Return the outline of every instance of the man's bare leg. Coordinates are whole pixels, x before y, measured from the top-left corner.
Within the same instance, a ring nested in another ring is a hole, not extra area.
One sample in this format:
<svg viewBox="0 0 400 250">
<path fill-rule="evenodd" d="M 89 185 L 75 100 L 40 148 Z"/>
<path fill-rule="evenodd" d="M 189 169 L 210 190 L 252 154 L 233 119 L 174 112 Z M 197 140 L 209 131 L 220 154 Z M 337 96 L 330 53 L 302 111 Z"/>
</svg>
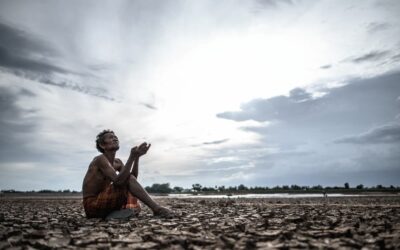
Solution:
<svg viewBox="0 0 400 250">
<path fill-rule="evenodd" d="M 147 192 L 141 185 L 133 175 L 130 175 L 129 182 L 129 190 L 131 193 L 133 195 L 143 202 L 145 204 L 152 210 L 155 215 L 160 214 L 167 213 L 171 213 L 169 210 L 163 207 L 158 204 L 151 198 Z"/>
</svg>

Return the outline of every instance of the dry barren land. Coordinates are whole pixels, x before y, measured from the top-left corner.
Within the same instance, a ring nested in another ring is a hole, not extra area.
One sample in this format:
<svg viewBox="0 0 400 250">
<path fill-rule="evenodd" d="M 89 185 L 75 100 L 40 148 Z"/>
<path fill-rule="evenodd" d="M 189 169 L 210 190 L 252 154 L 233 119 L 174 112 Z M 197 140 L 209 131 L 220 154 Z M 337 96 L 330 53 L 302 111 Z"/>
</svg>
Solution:
<svg viewBox="0 0 400 250">
<path fill-rule="evenodd" d="M 317 248 L 332 249 L 342 248 L 367 249 L 400 249 L 400 196 L 385 197 L 308 198 L 264 199 L 183 199 L 157 198 L 157 202 L 176 210 L 180 217 L 172 219 L 156 219 L 146 207 L 139 216 L 125 221 L 105 221 L 98 219 L 85 219 L 81 199 L 63 198 L 56 199 L 35 197 L 34 199 L 18 198 L 0 198 L 0 249 L 44 249 L 63 248 L 144 249 L 259 249 Z"/>
</svg>

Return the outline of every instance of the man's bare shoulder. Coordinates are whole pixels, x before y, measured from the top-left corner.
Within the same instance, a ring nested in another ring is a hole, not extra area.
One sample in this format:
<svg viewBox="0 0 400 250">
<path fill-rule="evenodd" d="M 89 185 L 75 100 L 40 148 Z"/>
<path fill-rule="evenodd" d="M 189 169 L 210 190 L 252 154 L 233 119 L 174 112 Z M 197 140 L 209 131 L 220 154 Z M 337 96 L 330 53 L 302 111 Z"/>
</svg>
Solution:
<svg viewBox="0 0 400 250">
<path fill-rule="evenodd" d="M 103 164 L 106 159 L 104 155 L 102 154 L 99 155 L 95 156 L 92 160 L 89 165 L 89 169 L 97 168 L 101 162 L 103 162 Z"/>
<path fill-rule="evenodd" d="M 101 170 L 101 163 L 103 156 L 105 159 L 105 156 L 101 154 L 102 155 L 95 156 L 91 162 L 83 182 L 83 197 L 96 196 L 103 188 L 106 184 L 110 182 Z"/>
<path fill-rule="evenodd" d="M 92 163 L 96 163 L 94 164 L 101 162 L 99 161 L 105 162 L 103 161 L 107 161 L 106 157 L 102 154 L 95 156 L 92 161 Z"/>
</svg>

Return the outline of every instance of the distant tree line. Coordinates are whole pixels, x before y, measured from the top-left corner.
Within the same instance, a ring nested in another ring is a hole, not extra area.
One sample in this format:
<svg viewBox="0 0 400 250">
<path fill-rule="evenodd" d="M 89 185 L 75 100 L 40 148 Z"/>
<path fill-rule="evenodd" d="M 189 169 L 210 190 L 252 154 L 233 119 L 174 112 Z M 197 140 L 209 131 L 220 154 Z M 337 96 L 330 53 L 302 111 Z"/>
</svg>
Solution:
<svg viewBox="0 0 400 250">
<path fill-rule="evenodd" d="M 160 184 L 156 183 L 151 186 L 144 187 L 150 193 L 158 193 L 162 194 L 167 193 L 263 193 L 296 192 L 300 193 L 315 192 L 359 192 L 363 191 L 368 192 L 368 191 L 373 192 L 379 191 L 383 192 L 390 191 L 400 192 L 400 187 L 398 186 L 396 187 L 392 185 L 388 186 L 378 185 L 377 186 L 365 187 L 362 183 L 354 187 L 350 187 L 350 184 L 346 182 L 343 186 L 327 186 L 323 187 L 322 185 L 307 186 L 293 185 L 286 185 L 270 187 L 266 186 L 260 186 L 248 187 L 242 184 L 235 186 L 219 186 L 209 187 L 203 186 L 198 183 L 192 185 L 192 188 L 188 189 L 183 188 L 178 186 L 171 188 L 169 183 Z"/>
<path fill-rule="evenodd" d="M 218 193 L 228 194 L 231 193 L 282 193 L 286 192 L 293 193 L 332 192 L 400 192 L 400 186 L 396 186 L 391 185 L 389 186 L 379 185 L 367 187 L 362 184 L 359 184 L 353 187 L 347 182 L 342 186 L 332 186 L 313 185 L 315 186 L 286 185 L 270 187 L 266 186 L 256 186 L 248 187 L 242 184 L 235 186 L 219 186 L 209 187 L 203 186 L 199 183 L 193 184 L 191 188 L 185 188 L 177 186 L 172 188 L 169 183 L 155 183 L 150 186 L 146 186 L 145 189 L 150 193 L 162 194 L 175 193 Z M 33 190 L 29 191 L 19 191 L 12 189 L 1 190 L 1 193 L 52 193 L 75 194 L 82 193 L 77 191 L 68 189 L 55 191 L 55 190 L 44 189 L 37 191 Z"/>
<path fill-rule="evenodd" d="M 174 190 L 170 187 L 170 185 L 169 183 L 157 184 L 159 183 L 155 183 L 151 186 L 146 186 L 145 188 L 147 192 L 152 193 L 170 193 Z"/>
<path fill-rule="evenodd" d="M 56 190 L 44 189 L 36 191 L 36 190 L 25 191 L 21 191 L 12 189 L 7 189 L 9 190 L 1 190 L 2 193 L 60 193 L 69 194 L 69 193 L 73 194 L 82 193 L 74 190 L 72 190 L 72 191 L 68 189 L 62 190 Z"/>
</svg>

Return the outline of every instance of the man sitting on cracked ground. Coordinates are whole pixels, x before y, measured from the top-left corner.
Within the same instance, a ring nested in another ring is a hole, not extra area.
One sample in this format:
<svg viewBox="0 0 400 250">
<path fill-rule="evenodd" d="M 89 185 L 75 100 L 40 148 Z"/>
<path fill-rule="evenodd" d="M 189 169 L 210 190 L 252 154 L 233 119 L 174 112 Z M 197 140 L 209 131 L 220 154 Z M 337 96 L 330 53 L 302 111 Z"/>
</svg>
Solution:
<svg viewBox="0 0 400 250">
<path fill-rule="evenodd" d="M 140 200 L 152 210 L 155 216 L 170 218 L 175 215 L 170 210 L 157 204 L 149 195 L 137 180 L 139 158 L 147 153 L 151 145 L 144 142 L 138 147 L 136 146 L 131 149 L 129 157 L 125 165 L 120 159 L 115 158 L 116 152 L 119 148 L 119 142 L 117 137 L 112 130 L 105 130 L 97 135 L 96 142 L 97 149 L 102 153 L 94 158 L 89 166 L 83 182 L 83 205 L 87 218 L 103 218 L 110 219 L 114 218 L 119 219 L 128 218 L 137 215 L 140 211 L 140 206 L 136 199 Z"/>
</svg>

